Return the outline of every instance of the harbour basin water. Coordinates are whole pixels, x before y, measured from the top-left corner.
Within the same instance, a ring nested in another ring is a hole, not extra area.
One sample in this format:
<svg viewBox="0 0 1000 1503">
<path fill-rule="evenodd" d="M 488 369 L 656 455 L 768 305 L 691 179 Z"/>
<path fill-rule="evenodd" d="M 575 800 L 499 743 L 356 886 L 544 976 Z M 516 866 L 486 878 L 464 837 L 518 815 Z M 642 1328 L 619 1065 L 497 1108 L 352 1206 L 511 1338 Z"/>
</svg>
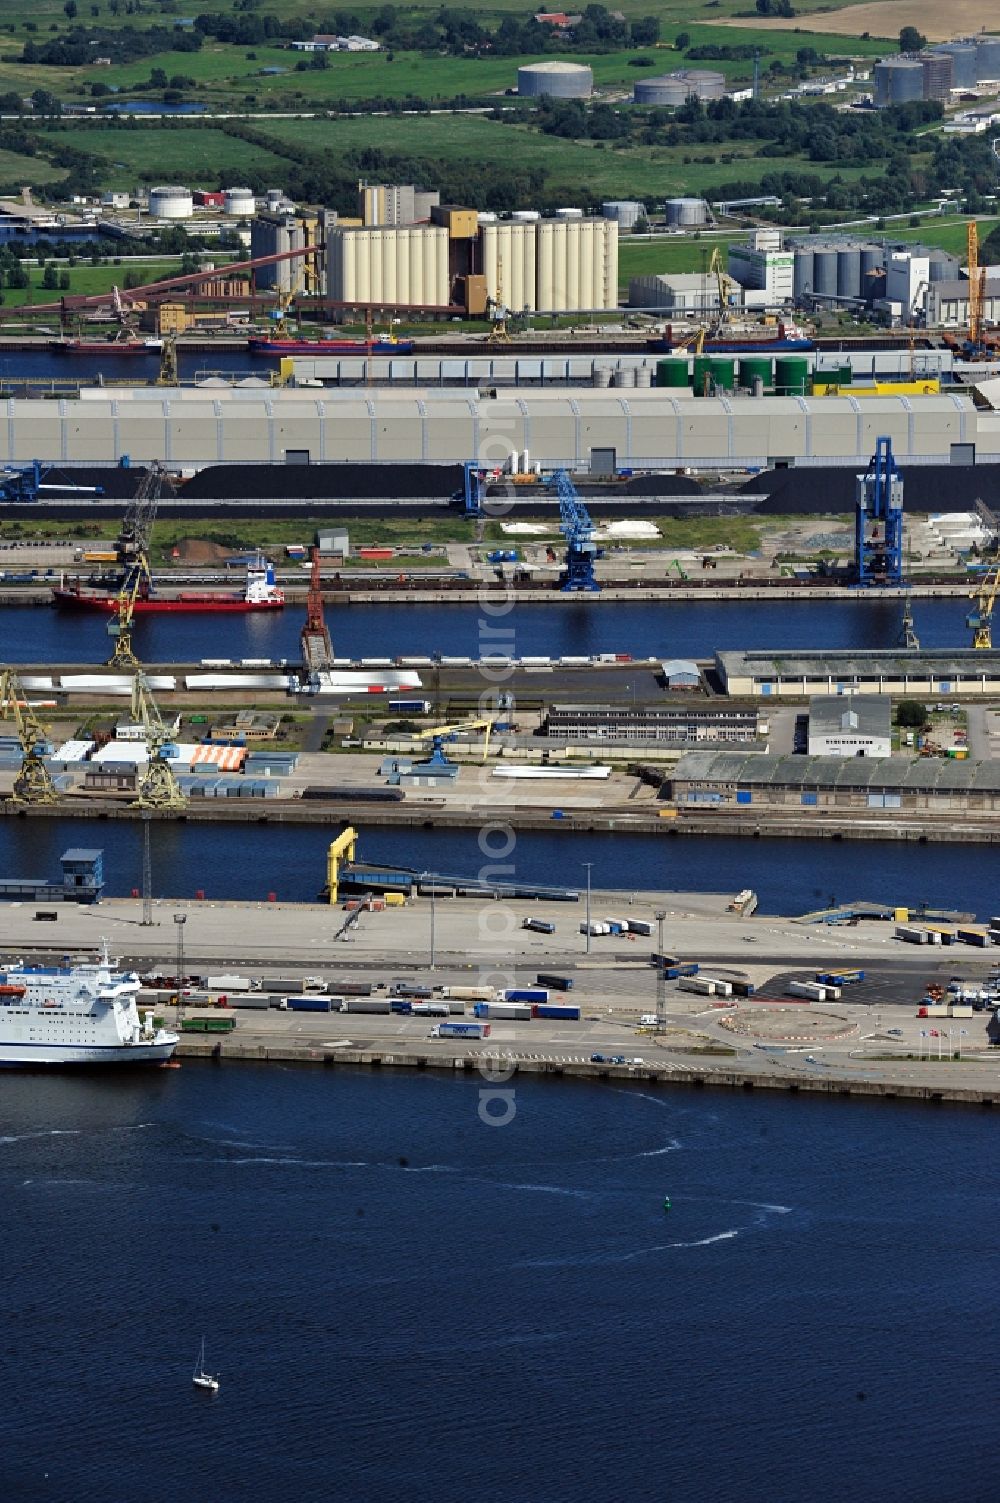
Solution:
<svg viewBox="0 0 1000 1503">
<path fill-rule="evenodd" d="M 430 654 L 441 651 L 474 657 L 502 650 L 514 655 L 589 655 L 604 652 L 630 653 L 633 657 L 711 657 L 716 649 L 848 649 L 863 653 L 897 646 L 902 607 L 898 600 L 852 599 L 836 601 L 671 601 L 516 604 L 508 614 L 486 618 L 480 603 L 437 605 L 380 604 L 330 608 L 327 619 L 338 656 L 354 658 Z M 302 607 L 289 606 L 281 612 L 226 616 L 146 616 L 137 618 L 133 636 L 139 656 L 147 663 L 198 662 L 204 658 L 299 660 Z M 109 653 L 106 617 L 15 606 L 0 608 L 0 638 L 6 663 L 103 662 Z M 924 648 L 970 646 L 965 620 L 967 602 L 961 599 L 931 599 L 914 602 L 915 621 Z M 493 633 L 502 628 L 510 643 L 484 633 L 484 618 Z"/>
<path fill-rule="evenodd" d="M 514 1079 L 515 1117 L 502 1129 L 482 1124 L 478 1079 L 186 1065 L 180 1070 L 115 1078 L 7 1076 L 0 1101 L 5 1417 L 0 1424 L 0 1493 L 21 1503 L 56 1498 L 174 1503 L 187 1494 L 250 1503 L 277 1499 L 483 1503 L 648 1500 L 902 1498 L 914 1503 L 995 1498 L 990 1426 L 975 1421 L 997 1375 L 992 1322 L 983 1314 L 996 1271 L 997 1190 L 982 1171 L 994 1148 L 994 1124 L 972 1113 Z M 202 1336 L 222 1389 L 214 1402 L 192 1390 L 191 1372 Z"/>
</svg>

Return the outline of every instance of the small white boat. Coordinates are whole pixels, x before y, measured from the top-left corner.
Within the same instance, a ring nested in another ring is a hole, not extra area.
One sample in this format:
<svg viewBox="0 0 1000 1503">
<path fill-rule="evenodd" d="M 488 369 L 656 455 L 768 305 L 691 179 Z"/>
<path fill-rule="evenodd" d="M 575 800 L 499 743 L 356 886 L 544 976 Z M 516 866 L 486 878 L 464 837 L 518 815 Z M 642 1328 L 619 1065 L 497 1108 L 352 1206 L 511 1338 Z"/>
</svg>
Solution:
<svg viewBox="0 0 1000 1503">
<path fill-rule="evenodd" d="M 192 1380 L 195 1387 L 214 1394 L 219 1391 L 220 1384 L 218 1378 L 207 1373 L 204 1368 L 205 1356 L 205 1341 L 203 1336 L 198 1360 L 195 1367 Z"/>
</svg>

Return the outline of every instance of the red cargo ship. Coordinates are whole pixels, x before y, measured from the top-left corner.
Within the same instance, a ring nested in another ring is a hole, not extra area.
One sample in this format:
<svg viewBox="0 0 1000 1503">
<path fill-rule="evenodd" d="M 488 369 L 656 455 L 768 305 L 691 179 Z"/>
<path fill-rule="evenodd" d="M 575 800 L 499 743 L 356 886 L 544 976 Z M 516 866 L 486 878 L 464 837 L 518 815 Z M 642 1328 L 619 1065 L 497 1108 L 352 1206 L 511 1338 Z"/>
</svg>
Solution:
<svg viewBox="0 0 1000 1503">
<path fill-rule="evenodd" d="M 133 615 L 184 613 L 242 613 L 282 609 L 285 603 L 284 593 L 276 586 L 273 566 L 261 558 L 248 569 L 245 591 L 241 594 L 202 592 L 181 592 L 171 597 L 139 596 L 134 603 Z M 59 608 L 114 614 L 118 608 L 118 595 L 85 589 L 78 582 L 69 585 L 61 584 L 53 589 L 53 601 Z"/>
</svg>

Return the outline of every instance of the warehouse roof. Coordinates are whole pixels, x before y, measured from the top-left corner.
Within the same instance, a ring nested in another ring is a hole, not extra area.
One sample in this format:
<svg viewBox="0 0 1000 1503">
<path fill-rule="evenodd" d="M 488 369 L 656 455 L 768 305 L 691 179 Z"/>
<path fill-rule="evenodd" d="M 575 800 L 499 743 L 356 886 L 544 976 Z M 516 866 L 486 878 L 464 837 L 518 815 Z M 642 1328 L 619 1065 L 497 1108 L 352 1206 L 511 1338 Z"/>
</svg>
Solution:
<svg viewBox="0 0 1000 1503">
<path fill-rule="evenodd" d="M 888 736 L 891 728 L 891 698 L 886 695 L 861 695 L 813 696 L 809 702 L 809 735 L 824 736 L 852 733 L 862 736 Z"/>
<path fill-rule="evenodd" d="M 830 788 L 926 792 L 972 791 L 1000 791 L 1000 761 L 966 762 L 938 759 L 806 757 L 798 755 L 778 756 L 733 751 L 725 752 L 692 751 L 683 756 L 670 776 L 674 782 L 727 784 L 742 787 L 788 787 L 810 789 Z"/>
<path fill-rule="evenodd" d="M 829 676 L 842 680 L 883 678 L 902 679 L 949 679 L 993 677 L 1000 676 L 1000 653 L 973 649 L 910 650 L 862 653 L 851 650 L 823 650 L 785 653 L 759 650 L 722 651 L 716 653 L 717 665 L 727 678 L 745 677 L 787 679 Z"/>
</svg>

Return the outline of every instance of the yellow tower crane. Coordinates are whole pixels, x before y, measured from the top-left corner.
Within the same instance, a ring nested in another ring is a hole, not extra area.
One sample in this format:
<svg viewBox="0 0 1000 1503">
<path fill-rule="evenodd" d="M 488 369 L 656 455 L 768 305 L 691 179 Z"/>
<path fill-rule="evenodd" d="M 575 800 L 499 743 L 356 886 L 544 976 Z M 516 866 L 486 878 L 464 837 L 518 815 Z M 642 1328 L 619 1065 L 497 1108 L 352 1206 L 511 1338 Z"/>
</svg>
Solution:
<svg viewBox="0 0 1000 1503">
<path fill-rule="evenodd" d="M 973 649 L 992 650 L 992 615 L 997 595 L 1000 590 L 1000 564 L 993 566 L 983 574 L 969 598 L 975 602 L 975 609 L 966 617 L 966 623 L 973 633 Z"/>
<path fill-rule="evenodd" d="M 979 265 L 978 254 L 978 231 L 976 221 L 971 219 L 967 226 L 967 262 L 969 289 L 969 307 L 968 342 L 971 350 L 974 354 L 981 349 L 983 336 L 983 313 L 985 297 L 985 287 L 986 267 Z"/>
<path fill-rule="evenodd" d="M 496 717 L 470 718 L 463 721 L 428 728 L 416 733 L 416 740 L 434 739 L 431 761 L 447 765 L 448 759 L 444 749 L 445 739 L 452 739 L 456 734 L 467 731 L 484 730 L 482 761 L 487 761 L 490 736 Z"/>
<path fill-rule="evenodd" d="M 165 724 L 153 697 L 146 675 L 141 671 L 136 671 L 133 681 L 131 700 L 131 713 L 134 724 L 143 726 L 145 734 L 147 760 L 134 804 L 141 809 L 183 809 L 187 801 L 177 782 L 169 758 L 174 749 L 172 733 Z"/>
<path fill-rule="evenodd" d="M 27 702 L 22 684 L 16 672 L 6 668 L 0 675 L 0 712 L 14 720 L 23 758 L 21 769 L 15 777 L 10 801 L 17 804 L 38 805 L 55 803 L 58 797 L 48 766 L 44 759 L 49 749 L 46 731 Z"/>
</svg>

